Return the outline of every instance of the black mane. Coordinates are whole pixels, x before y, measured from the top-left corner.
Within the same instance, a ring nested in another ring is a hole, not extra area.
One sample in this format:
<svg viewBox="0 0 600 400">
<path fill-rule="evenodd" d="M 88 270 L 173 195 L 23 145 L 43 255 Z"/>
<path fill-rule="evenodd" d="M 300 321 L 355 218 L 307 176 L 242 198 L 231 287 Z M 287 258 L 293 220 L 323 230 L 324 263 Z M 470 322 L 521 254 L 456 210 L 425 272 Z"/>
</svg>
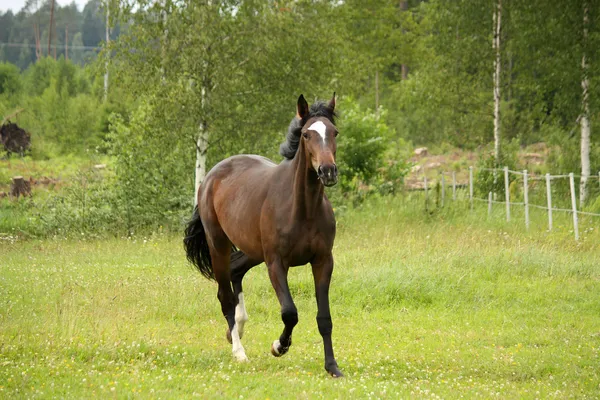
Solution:
<svg viewBox="0 0 600 400">
<path fill-rule="evenodd" d="M 287 159 L 293 159 L 297 151 L 299 146 L 302 128 L 310 118 L 317 117 L 325 117 L 331 121 L 335 126 L 335 119 L 337 115 L 334 110 L 328 107 L 327 103 L 322 101 L 317 101 L 310 106 L 308 115 L 301 119 L 294 117 L 290 123 L 286 136 L 286 140 L 280 145 L 280 154 Z"/>
</svg>

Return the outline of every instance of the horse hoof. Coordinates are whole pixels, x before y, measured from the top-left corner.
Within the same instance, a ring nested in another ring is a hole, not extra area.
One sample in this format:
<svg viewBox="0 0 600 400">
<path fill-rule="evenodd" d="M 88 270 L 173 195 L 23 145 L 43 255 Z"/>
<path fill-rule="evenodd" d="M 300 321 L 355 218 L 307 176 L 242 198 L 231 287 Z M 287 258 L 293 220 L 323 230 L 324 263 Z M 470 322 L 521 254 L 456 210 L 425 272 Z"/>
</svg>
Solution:
<svg viewBox="0 0 600 400">
<path fill-rule="evenodd" d="M 291 346 L 291 340 L 290 338 L 290 343 L 286 346 L 282 346 L 279 340 L 275 340 L 272 345 L 271 348 L 271 352 L 273 356 L 278 357 L 279 357 L 285 354 L 289 351 L 289 347 Z"/>
<path fill-rule="evenodd" d="M 239 362 L 249 362 L 249 360 L 245 353 L 243 351 L 239 352 L 233 353 L 233 355 L 236 361 Z"/>
<path fill-rule="evenodd" d="M 230 329 L 227 329 L 226 334 L 227 342 L 228 340 L 229 344 L 232 344 L 232 340 L 231 333 Z"/>
<path fill-rule="evenodd" d="M 344 377 L 343 373 L 341 372 L 337 366 L 338 365 L 333 365 L 333 366 L 325 368 L 329 374 L 330 375 L 334 378 L 339 378 Z"/>
<path fill-rule="evenodd" d="M 272 344 L 271 349 L 271 354 L 276 357 L 280 357 L 282 355 L 279 350 L 280 346 L 280 342 L 279 340 L 275 340 Z"/>
</svg>

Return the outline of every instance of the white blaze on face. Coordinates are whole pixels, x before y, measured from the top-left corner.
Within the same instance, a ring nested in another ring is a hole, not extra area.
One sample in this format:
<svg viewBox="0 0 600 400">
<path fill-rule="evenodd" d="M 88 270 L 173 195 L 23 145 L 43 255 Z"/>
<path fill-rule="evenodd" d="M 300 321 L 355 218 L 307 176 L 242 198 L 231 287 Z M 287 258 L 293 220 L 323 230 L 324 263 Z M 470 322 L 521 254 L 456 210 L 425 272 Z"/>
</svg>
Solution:
<svg viewBox="0 0 600 400">
<path fill-rule="evenodd" d="M 322 138 L 325 143 L 326 141 L 326 125 L 321 121 L 315 121 L 309 128 L 308 126 L 308 130 L 312 130 L 317 132 Z"/>
</svg>

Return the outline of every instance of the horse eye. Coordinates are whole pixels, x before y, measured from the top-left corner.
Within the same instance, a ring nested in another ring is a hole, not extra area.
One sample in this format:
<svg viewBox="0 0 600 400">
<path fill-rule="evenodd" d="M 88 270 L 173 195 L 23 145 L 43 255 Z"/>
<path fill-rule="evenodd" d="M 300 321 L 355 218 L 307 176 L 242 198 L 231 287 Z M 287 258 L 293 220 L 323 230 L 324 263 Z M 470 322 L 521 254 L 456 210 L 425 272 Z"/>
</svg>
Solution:
<svg viewBox="0 0 600 400">
<path fill-rule="evenodd" d="M 340 132 L 335 131 L 334 134 L 335 137 L 337 137 L 339 133 Z"/>
<path fill-rule="evenodd" d="M 309 139 L 310 137 L 310 135 L 306 132 L 305 131 L 302 135 L 305 139 Z"/>
</svg>

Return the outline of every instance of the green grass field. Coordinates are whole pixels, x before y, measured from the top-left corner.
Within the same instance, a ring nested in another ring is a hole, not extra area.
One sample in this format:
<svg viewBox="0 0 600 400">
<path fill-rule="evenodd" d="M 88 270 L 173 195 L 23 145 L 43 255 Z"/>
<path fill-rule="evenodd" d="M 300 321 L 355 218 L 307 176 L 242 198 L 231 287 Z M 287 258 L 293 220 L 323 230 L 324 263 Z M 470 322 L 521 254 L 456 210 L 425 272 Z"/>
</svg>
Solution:
<svg viewBox="0 0 600 400">
<path fill-rule="evenodd" d="M 584 398 L 600 397 L 600 238 L 592 222 L 582 228 L 582 240 L 576 244 L 568 230 L 568 219 L 556 221 L 557 233 L 544 232 L 542 216 L 533 216 L 532 231 L 524 234 L 521 222 L 505 225 L 499 216 L 487 222 L 485 211 L 448 210 L 429 217 L 410 200 L 401 198 L 369 201 L 359 210 L 338 210 L 338 235 L 334 252 L 336 263 L 331 293 L 335 355 L 346 378 L 331 379 L 323 369 L 322 345 L 315 321 L 316 307 L 310 268 L 300 267 L 290 271 L 290 285 L 300 316 L 290 352 L 278 360 L 270 355 L 270 344 L 282 331 L 279 308 L 263 264 L 250 272 L 245 281 L 245 296 L 249 317 L 243 341 L 250 363 L 235 363 L 225 336 L 226 326 L 216 295 L 216 286 L 186 264 L 180 237 L 171 235 L 103 240 L 17 240 L 6 235 L 0 242 L 0 398 L 273 398 Z"/>
</svg>

